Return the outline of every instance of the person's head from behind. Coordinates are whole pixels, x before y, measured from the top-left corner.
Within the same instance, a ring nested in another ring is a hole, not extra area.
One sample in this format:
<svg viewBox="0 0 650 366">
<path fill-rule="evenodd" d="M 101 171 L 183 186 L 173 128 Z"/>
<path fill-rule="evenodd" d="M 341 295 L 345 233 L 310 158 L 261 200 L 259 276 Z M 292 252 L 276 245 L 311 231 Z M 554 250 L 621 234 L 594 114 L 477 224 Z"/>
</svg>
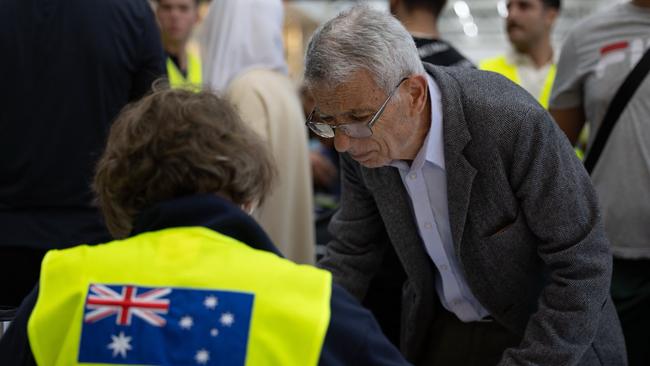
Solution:
<svg viewBox="0 0 650 366">
<path fill-rule="evenodd" d="M 162 36 L 165 47 L 180 47 L 186 44 L 190 37 L 194 26 L 198 20 L 198 12 L 199 0 L 156 0 L 157 5 L 156 9 L 156 13 L 161 29 Z"/>
<path fill-rule="evenodd" d="M 529 53 L 531 49 L 540 45 L 546 38 L 550 38 L 552 28 L 560 10 L 560 0 L 507 0 L 507 4 L 508 14 L 506 18 L 506 29 L 510 42 L 517 51 L 523 53 Z"/>
<path fill-rule="evenodd" d="M 411 14 L 417 11 L 424 11 L 431 14 L 437 19 L 447 3 L 447 0 L 390 0 L 389 3 L 390 12 L 400 19 L 401 15 L 406 14 Z"/>
<path fill-rule="evenodd" d="M 158 91 L 127 107 L 120 113 L 111 129 L 105 150 L 98 164 L 93 185 L 108 228 L 117 239 L 130 235 L 135 217 L 145 209 L 167 200 L 197 194 L 216 194 L 244 208 L 248 208 L 262 202 L 270 189 L 275 172 L 271 156 L 265 144 L 253 130 L 243 123 L 233 107 L 226 101 L 207 91 L 195 92 L 175 89 Z"/>
<path fill-rule="evenodd" d="M 351 157 L 367 167 L 379 167 L 399 159 L 409 159 L 413 151 L 417 151 L 428 129 L 423 117 L 428 97 L 426 75 L 412 37 L 396 19 L 389 14 L 374 10 L 366 6 L 356 6 L 322 25 L 312 36 L 306 54 L 305 82 L 315 101 L 315 107 L 309 118 L 308 125 L 316 134 L 326 138 L 334 138 L 334 146 L 340 152 L 348 152 Z"/>
</svg>

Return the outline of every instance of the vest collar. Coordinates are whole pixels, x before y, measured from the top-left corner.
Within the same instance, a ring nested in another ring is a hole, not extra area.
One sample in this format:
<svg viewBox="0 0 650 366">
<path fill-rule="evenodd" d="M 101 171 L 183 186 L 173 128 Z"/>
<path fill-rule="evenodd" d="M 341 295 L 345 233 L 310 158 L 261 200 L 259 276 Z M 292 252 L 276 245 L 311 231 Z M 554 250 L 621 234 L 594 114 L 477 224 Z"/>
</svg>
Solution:
<svg viewBox="0 0 650 366">
<path fill-rule="evenodd" d="M 200 195 L 187 196 L 164 201 L 142 211 L 136 218 L 131 236 L 145 232 L 154 231 L 175 227 L 201 226 L 213 230 L 242 242 L 255 249 L 269 251 L 281 256 L 279 250 L 275 247 L 261 227 L 256 223 L 254 219 L 232 203 L 214 194 L 198 194 Z"/>
</svg>

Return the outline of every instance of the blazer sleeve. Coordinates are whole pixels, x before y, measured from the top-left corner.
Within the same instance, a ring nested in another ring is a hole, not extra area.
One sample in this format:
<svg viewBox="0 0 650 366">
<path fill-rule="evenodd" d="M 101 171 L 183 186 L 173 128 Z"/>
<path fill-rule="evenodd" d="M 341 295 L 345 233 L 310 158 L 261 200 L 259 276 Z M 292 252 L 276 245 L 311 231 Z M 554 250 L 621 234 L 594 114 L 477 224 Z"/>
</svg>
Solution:
<svg viewBox="0 0 650 366">
<path fill-rule="evenodd" d="M 540 108 L 531 108 L 521 122 L 514 138 L 514 145 L 509 179 L 530 230 L 539 240 L 537 253 L 549 271 L 548 281 L 539 295 L 537 308 L 527 323 L 523 339 L 519 347 L 506 350 L 499 365 L 576 365 L 596 336 L 601 318 L 601 311 L 609 297 L 609 290 L 612 267 L 612 258 L 599 211 L 596 193 L 584 168 L 573 152 L 568 141 L 547 113 Z"/>
<path fill-rule="evenodd" d="M 361 171 L 361 167 L 347 154 L 341 154 L 341 192 L 340 208 L 330 221 L 329 230 L 334 239 L 327 245 L 324 257 L 318 262 L 318 266 L 331 271 L 335 282 L 341 285 L 360 301 L 365 297 L 370 281 L 379 268 L 388 240 L 386 230 L 373 196 L 366 186 Z"/>
</svg>

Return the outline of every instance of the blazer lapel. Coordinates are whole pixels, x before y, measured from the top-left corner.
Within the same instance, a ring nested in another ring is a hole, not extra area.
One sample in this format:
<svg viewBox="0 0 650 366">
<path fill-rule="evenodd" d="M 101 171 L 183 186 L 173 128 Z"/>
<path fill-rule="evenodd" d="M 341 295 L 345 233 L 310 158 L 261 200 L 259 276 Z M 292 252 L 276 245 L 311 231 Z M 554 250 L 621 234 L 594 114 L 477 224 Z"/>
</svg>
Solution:
<svg viewBox="0 0 650 366">
<path fill-rule="evenodd" d="M 418 229 L 413 218 L 414 216 L 409 197 L 397 168 L 390 167 L 372 169 L 362 168 L 366 177 L 367 184 L 377 198 L 376 202 L 384 220 L 384 224 L 406 272 L 411 277 L 420 277 L 423 270 L 429 266 L 429 259 L 421 240 Z"/>
<path fill-rule="evenodd" d="M 457 255 L 459 254 L 467 215 L 473 181 L 477 171 L 466 159 L 462 151 L 471 139 L 465 120 L 459 92 L 455 80 L 436 68 L 425 63 L 426 70 L 434 79 L 438 85 L 445 85 L 440 88 L 443 113 L 443 129 L 444 149 L 447 180 L 447 186 L 449 217 L 453 241 Z"/>
</svg>

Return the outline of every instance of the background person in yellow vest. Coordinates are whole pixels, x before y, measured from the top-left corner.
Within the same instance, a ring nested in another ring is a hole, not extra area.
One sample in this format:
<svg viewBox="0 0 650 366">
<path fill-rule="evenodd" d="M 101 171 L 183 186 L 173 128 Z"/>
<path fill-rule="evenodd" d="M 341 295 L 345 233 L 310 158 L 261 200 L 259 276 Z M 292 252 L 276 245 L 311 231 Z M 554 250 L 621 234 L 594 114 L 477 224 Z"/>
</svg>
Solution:
<svg viewBox="0 0 650 366">
<path fill-rule="evenodd" d="M 164 50 L 167 56 L 166 64 L 169 81 L 172 87 L 179 87 L 183 86 L 195 90 L 199 90 L 202 83 L 202 68 L 199 54 L 192 52 L 188 49 L 188 43 L 194 27 L 198 21 L 199 17 L 198 12 L 199 0 L 157 0 L 156 14 L 160 26 Z"/>
<path fill-rule="evenodd" d="M 553 81 L 555 77 L 555 66 L 553 49 L 551 43 L 551 34 L 553 26 L 561 7 L 560 0 L 507 0 L 508 13 L 505 24 L 507 33 L 512 49 L 504 55 L 484 60 L 479 65 L 480 69 L 497 72 L 505 76 L 521 86 L 536 98 L 547 109 Z"/>
<path fill-rule="evenodd" d="M 267 196 L 275 170 L 265 144 L 240 118 L 229 103 L 209 93 L 178 89 L 155 92 L 122 112 L 111 129 L 107 147 L 97 167 L 94 187 L 109 230 L 119 240 L 95 246 L 82 245 L 66 250 L 48 252 L 43 262 L 39 285 L 23 303 L 14 322 L 0 342 L 1 365 L 61 365 L 92 364 L 203 365 L 401 365 L 407 363 L 383 335 L 371 314 L 332 281 L 329 272 L 306 265 L 298 265 L 281 257 L 269 239 L 248 213 Z"/>
</svg>

